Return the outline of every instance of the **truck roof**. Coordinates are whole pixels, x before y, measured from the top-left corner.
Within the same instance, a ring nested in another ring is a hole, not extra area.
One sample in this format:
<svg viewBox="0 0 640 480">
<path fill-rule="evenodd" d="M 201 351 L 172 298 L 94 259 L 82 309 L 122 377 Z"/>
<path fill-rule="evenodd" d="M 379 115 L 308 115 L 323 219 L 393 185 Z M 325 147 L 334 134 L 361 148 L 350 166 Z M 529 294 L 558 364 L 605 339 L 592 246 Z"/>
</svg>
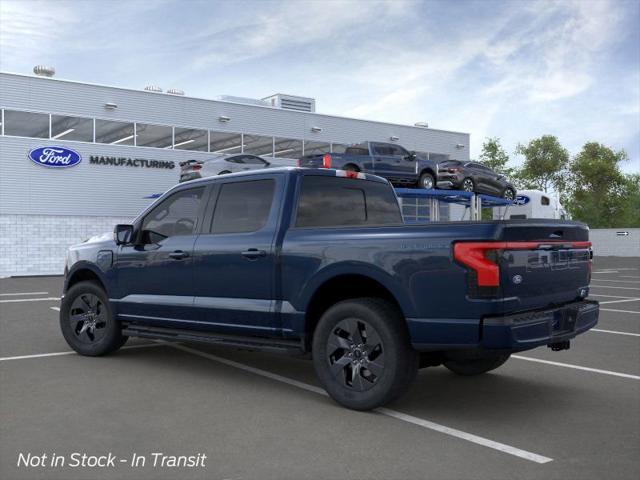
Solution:
<svg viewBox="0 0 640 480">
<path fill-rule="evenodd" d="M 385 178 L 367 173 L 355 172 L 349 172 L 342 170 L 318 168 L 290 167 L 284 167 L 253 170 L 226 174 L 222 176 L 212 176 L 188 181 L 177 185 L 171 188 L 170 191 L 186 185 L 192 186 L 198 184 L 203 184 L 211 182 L 220 181 L 229 178 L 239 178 L 250 177 L 272 173 L 284 173 L 300 175 L 329 176 L 334 176 L 358 179 L 363 180 L 373 181 L 381 183 L 390 183 Z"/>
</svg>

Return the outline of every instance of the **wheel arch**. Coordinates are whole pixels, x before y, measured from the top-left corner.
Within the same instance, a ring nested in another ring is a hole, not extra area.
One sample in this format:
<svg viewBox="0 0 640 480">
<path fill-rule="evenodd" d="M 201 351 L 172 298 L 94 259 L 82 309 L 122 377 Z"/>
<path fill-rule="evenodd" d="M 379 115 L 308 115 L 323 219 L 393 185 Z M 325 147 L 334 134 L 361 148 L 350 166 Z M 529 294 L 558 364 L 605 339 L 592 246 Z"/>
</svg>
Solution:
<svg viewBox="0 0 640 480">
<path fill-rule="evenodd" d="M 107 292 L 106 284 L 103 280 L 99 270 L 97 267 L 87 262 L 82 262 L 70 270 L 65 281 L 64 292 L 65 293 L 74 285 L 82 281 L 93 281 L 99 284 L 102 289 Z"/>
<path fill-rule="evenodd" d="M 386 280 L 379 275 L 371 272 L 356 272 L 354 273 L 339 273 L 322 279 L 322 281 L 318 281 L 306 300 L 304 309 L 305 313 L 304 329 L 305 337 L 310 340 L 319 320 L 326 310 L 336 303 L 347 299 L 366 297 L 372 297 L 384 299 L 394 306 L 406 318 L 410 314 L 402 305 L 408 305 L 408 299 Z"/>
</svg>

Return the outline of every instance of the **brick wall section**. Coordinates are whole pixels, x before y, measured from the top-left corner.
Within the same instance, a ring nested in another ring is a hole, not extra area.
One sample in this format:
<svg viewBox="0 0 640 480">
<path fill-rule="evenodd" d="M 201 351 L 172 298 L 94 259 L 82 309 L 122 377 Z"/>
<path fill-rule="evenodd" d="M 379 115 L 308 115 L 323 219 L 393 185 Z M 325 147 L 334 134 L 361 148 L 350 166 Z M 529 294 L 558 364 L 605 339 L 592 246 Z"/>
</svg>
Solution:
<svg viewBox="0 0 640 480">
<path fill-rule="evenodd" d="M 0 215 L 0 277 L 23 275 L 35 275 L 62 274 L 64 269 L 65 252 L 69 246 L 83 241 L 92 236 L 112 231 L 114 226 L 119 223 L 129 223 L 134 219 L 130 217 L 59 216 L 43 215 Z"/>
</svg>

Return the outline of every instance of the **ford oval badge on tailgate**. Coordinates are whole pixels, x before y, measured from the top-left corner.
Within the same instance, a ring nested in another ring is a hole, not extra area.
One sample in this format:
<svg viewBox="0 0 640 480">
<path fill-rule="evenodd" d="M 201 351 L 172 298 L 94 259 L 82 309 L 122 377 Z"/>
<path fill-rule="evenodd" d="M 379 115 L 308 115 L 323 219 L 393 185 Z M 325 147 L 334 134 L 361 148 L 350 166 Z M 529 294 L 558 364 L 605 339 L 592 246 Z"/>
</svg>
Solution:
<svg viewBox="0 0 640 480">
<path fill-rule="evenodd" d="M 47 146 L 48 147 L 39 147 L 31 150 L 28 155 L 30 160 L 39 165 L 52 168 L 66 168 L 74 166 L 80 163 L 82 159 L 81 155 L 75 151 L 67 148 Z"/>
</svg>

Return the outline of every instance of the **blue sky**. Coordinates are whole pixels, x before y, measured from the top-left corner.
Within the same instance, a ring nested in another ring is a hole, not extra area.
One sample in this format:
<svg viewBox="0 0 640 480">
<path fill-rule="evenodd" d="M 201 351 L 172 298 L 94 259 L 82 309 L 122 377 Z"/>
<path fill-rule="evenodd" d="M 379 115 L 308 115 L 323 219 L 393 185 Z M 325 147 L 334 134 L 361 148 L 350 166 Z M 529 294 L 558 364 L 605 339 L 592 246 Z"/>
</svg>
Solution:
<svg viewBox="0 0 640 480">
<path fill-rule="evenodd" d="M 628 152 L 630 158 L 623 170 L 640 172 L 640 0 L 490 1 L 246 1 L 224 2 L 187 0 L 50 1 L 46 2 L 0 0 L 0 70 L 28 74 L 35 64 L 54 64 L 59 78 L 136 88 L 151 84 L 184 89 L 188 95 L 211 98 L 222 94 L 260 98 L 278 92 L 315 97 L 318 112 L 408 124 L 426 120 L 431 127 L 472 133 L 471 155 L 476 157 L 486 136 L 499 136 L 512 157 L 516 144 L 546 133 L 558 136 L 562 144 L 575 155 L 586 141 L 594 140 Z"/>
</svg>

